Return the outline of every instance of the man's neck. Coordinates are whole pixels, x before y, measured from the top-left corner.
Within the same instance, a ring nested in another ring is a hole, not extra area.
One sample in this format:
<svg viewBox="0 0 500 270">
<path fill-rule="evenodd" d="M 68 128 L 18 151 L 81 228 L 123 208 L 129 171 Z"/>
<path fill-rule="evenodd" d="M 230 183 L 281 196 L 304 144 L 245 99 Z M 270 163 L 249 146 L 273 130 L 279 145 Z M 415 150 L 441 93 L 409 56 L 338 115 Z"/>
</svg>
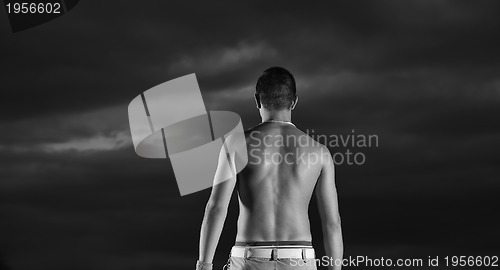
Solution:
<svg viewBox="0 0 500 270">
<path fill-rule="evenodd" d="M 260 111 L 262 122 L 271 121 L 280 121 L 291 122 L 291 110 L 271 110 L 263 109 L 263 107 Z"/>
</svg>

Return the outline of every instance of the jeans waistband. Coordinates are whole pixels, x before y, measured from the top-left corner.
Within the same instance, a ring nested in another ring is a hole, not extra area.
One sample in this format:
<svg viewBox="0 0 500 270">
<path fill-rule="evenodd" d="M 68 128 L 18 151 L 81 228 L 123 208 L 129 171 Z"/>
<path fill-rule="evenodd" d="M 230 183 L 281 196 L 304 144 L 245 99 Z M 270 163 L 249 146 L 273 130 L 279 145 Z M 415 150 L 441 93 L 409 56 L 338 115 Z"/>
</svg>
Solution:
<svg viewBox="0 0 500 270">
<path fill-rule="evenodd" d="M 231 250 L 230 257 L 249 258 L 258 258 L 275 260 L 280 259 L 286 258 L 291 259 L 296 259 L 300 258 L 305 259 L 315 259 L 315 253 L 314 248 L 305 246 L 268 246 L 264 247 L 258 246 L 247 246 L 243 247 L 239 246 L 234 246 Z"/>
<path fill-rule="evenodd" d="M 235 246 L 240 246 L 238 247 L 247 246 L 296 246 L 311 246 L 312 248 L 312 242 L 310 241 L 267 241 L 247 242 L 237 242 L 239 241 L 235 242 Z"/>
</svg>

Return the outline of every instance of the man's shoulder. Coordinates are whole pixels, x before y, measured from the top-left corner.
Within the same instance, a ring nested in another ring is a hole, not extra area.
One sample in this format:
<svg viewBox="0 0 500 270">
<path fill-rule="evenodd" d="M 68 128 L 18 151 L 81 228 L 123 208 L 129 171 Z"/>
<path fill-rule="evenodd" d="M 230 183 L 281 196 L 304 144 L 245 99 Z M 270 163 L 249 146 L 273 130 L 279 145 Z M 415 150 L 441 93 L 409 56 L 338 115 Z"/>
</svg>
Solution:
<svg viewBox="0 0 500 270">
<path fill-rule="evenodd" d="M 321 164 L 324 165 L 332 163 L 333 158 L 332 157 L 330 150 L 326 145 L 320 142 L 308 134 L 300 130 L 301 134 L 302 132 L 301 139 L 301 145 L 306 147 L 309 153 L 314 155 L 319 158 Z"/>
</svg>

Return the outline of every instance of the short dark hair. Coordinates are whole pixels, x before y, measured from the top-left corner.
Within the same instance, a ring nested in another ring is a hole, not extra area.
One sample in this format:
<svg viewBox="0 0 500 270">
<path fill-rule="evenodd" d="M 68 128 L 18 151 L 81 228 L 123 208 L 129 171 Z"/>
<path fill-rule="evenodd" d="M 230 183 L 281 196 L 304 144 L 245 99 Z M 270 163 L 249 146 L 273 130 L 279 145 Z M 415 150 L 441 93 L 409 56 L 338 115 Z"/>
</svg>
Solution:
<svg viewBox="0 0 500 270">
<path fill-rule="evenodd" d="M 272 67 L 265 70 L 258 80 L 256 86 L 256 93 L 259 94 L 261 104 L 265 109 L 275 110 L 290 109 L 291 106 L 296 97 L 296 86 L 294 77 L 289 71 L 281 67 Z"/>
</svg>

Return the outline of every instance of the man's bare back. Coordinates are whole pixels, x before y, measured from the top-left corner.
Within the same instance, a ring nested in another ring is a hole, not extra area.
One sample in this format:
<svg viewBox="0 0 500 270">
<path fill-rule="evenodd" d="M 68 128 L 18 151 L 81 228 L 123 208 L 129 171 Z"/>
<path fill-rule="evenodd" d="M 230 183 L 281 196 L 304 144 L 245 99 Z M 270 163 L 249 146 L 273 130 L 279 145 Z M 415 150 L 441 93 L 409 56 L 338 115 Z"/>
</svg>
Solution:
<svg viewBox="0 0 500 270">
<path fill-rule="evenodd" d="M 221 149 L 218 165 L 211 194 L 207 203 L 200 233 L 200 250 L 196 270 L 212 270 L 212 262 L 226 216 L 229 203 L 234 190 L 237 189 L 240 209 L 236 242 L 227 265 L 231 270 L 280 269 L 316 269 L 315 265 L 296 268 L 293 264 L 292 258 L 300 258 L 314 262 L 314 252 L 308 214 L 309 203 L 314 191 L 322 224 L 324 246 L 326 255 L 337 261 L 341 259 L 343 254 L 343 245 L 335 182 L 333 159 L 328 149 L 294 126 L 291 121 L 291 112 L 298 103 L 295 87 L 295 81 L 290 72 L 280 67 L 268 68 L 259 78 L 256 87 L 255 101 L 263 122 L 245 133 L 245 144 L 242 136 L 229 136 L 225 141 L 226 148 L 240 150 L 227 152 L 225 148 Z M 328 270 L 339 270 L 341 265 L 329 265 Z M 236 175 L 236 168 L 243 163 L 247 165 Z M 239 149 L 239 145 L 246 146 L 246 152 Z M 269 259 L 265 260 L 252 260 L 252 258 Z"/>
<path fill-rule="evenodd" d="M 237 176 L 237 186 L 240 210 L 236 241 L 243 242 L 268 241 L 311 241 L 311 236 L 308 212 L 308 207 L 317 180 L 322 168 L 322 162 L 319 160 L 324 152 L 324 147 L 316 142 L 306 134 L 292 125 L 288 124 L 269 122 L 255 127 L 246 133 L 248 164 Z"/>
</svg>

